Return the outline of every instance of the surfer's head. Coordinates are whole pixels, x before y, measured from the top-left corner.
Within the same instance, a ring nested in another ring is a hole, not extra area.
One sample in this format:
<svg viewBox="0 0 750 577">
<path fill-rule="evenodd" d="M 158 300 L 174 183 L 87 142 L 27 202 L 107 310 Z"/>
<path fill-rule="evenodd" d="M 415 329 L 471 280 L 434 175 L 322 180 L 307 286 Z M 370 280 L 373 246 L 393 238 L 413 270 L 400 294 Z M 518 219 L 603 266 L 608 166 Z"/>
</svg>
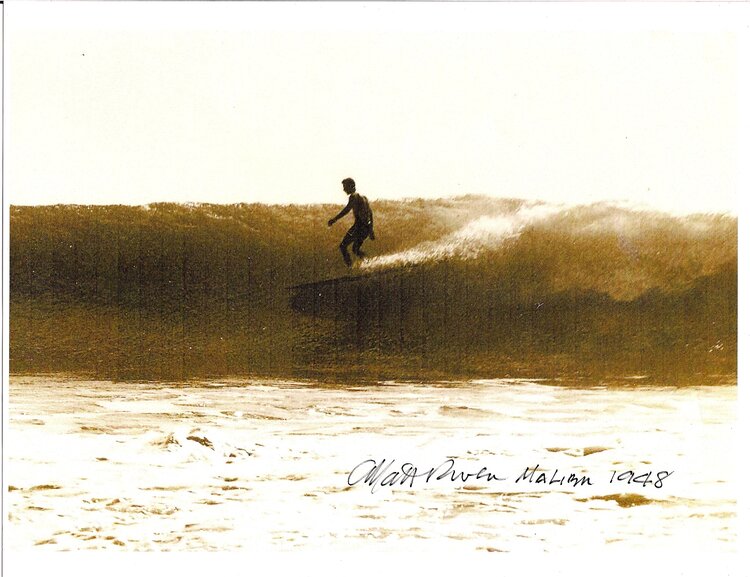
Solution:
<svg viewBox="0 0 750 577">
<path fill-rule="evenodd" d="M 348 194 L 351 194 L 355 192 L 356 188 L 355 181 L 351 178 L 345 178 L 342 182 L 343 187 L 344 191 Z"/>
</svg>

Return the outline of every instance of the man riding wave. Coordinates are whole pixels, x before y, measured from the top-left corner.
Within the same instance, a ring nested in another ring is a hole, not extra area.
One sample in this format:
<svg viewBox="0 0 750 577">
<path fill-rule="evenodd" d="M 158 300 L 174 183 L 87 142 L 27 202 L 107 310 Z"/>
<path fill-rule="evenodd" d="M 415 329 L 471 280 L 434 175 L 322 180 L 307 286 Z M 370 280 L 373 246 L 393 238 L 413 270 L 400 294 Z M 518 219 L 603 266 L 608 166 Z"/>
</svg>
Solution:
<svg viewBox="0 0 750 577">
<path fill-rule="evenodd" d="M 327 222 L 329 227 L 352 210 L 355 220 L 353 225 L 344 236 L 339 247 L 345 263 L 348 267 L 352 267 L 352 261 L 347 248 L 351 243 L 353 253 L 361 259 L 365 256 L 361 249 L 363 242 L 368 238 L 375 240 L 372 211 L 367 198 L 357 193 L 355 182 L 352 178 L 346 178 L 342 182 L 344 192 L 350 197 L 346 206 L 334 217 Z"/>
</svg>

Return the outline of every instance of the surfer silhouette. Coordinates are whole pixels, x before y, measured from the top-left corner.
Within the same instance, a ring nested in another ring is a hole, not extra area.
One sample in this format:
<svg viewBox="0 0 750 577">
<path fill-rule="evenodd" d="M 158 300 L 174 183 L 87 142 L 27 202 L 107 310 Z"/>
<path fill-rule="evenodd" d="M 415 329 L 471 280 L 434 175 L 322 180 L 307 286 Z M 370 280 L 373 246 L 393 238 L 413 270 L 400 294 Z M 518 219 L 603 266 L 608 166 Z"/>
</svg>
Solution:
<svg viewBox="0 0 750 577">
<path fill-rule="evenodd" d="M 373 225 L 373 217 L 367 198 L 357 193 L 355 181 L 350 178 L 346 178 L 342 182 L 344 192 L 350 197 L 346 206 L 334 217 L 327 222 L 329 227 L 351 211 L 354 215 L 354 223 L 344 236 L 339 246 L 345 263 L 348 267 L 352 267 L 352 261 L 347 248 L 352 244 L 352 252 L 361 259 L 366 255 L 361 250 L 362 243 L 368 238 L 375 240 Z"/>
</svg>

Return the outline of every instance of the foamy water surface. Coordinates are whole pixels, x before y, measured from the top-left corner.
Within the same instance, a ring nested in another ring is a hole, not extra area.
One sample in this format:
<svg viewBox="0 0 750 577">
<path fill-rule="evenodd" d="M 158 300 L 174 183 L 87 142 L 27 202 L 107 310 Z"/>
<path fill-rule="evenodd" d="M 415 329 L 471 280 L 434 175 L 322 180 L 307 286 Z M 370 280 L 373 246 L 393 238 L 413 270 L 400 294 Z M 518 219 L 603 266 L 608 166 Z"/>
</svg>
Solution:
<svg viewBox="0 0 750 577">
<path fill-rule="evenodd" d="M 736 498 L 732 460 L 736 397 L 735 386 L 663 387 L 650 385 L 616 386 L 562 386 L 549 383 L 502 380 L 426 384 L 388 383 L 349 386 L 287 381 L 231 381 L 173 384 L 97 382 L 41 377 L 13 377 L 10 386 L 10 422 L 6 432 L 6 549 L 65 550 L 96 549 L 152 551 L 198 550 L 245 551 L 320 549 L 503 551 L 560 551 L 576 545 L 615 551 L 632 547 L 727 552 L 736 550 Z M 383 487 L 348 483 L 349 473 L 364 460 L 414 464 L 422 473 L 450 458 L 455 459 L 455 471 L 478 472 L 483 466 L 504 481 L 434 479 Z M 577 486 L 515 480 L 538 464 L 537 473 L 588 476 L 593 485 Z M 661 485 L 610 482 L 613 471 L 673 472 Z"/>
</svg>

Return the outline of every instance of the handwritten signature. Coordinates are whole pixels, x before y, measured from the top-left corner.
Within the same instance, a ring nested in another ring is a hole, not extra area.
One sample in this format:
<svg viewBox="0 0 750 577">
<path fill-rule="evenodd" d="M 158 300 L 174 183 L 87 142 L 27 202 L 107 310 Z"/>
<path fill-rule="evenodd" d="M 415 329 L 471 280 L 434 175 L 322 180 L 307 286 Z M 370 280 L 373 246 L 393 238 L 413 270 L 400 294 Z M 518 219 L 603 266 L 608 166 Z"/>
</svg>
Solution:
<svg viewBox="0 0 750 577">
<path fill-rule="evenodd" d="M 369 486 L 373 495 L 379 488 L 402 486 L 413 488 L 416 482 L 427 484 L 433 482 L 466 483 L 470 481 L 490 483 L 511 482 L 515 484 L 525 483 L 535 485 L 541 484 L 578 487 L 593 486 L 595 482 L 590 475 L 584 475 L 574 472 L 562 472 L 557 468 L 551 473 L 542 469 L 539 464 L 533 467 L 526 467 L 524 471 L 514 478 L 497 475 L 485 466 L 478 469 L 468 471 L 457 468 L 455 459 L 449 457 L 438 466 L 420 470 L 415 464 L 408 462 L 397 465 L 395 459 L 385 460 L 366 459 L 355 466 L 349 474 L 347 480 L 349 487 L 360 484 Z M 666 479 L 672 475 L 675 471 L 610 471 L 609 484 L 637 484 L 646 487 L 650 485 L 657 489 L 662 488 Z"/>
</svg>

